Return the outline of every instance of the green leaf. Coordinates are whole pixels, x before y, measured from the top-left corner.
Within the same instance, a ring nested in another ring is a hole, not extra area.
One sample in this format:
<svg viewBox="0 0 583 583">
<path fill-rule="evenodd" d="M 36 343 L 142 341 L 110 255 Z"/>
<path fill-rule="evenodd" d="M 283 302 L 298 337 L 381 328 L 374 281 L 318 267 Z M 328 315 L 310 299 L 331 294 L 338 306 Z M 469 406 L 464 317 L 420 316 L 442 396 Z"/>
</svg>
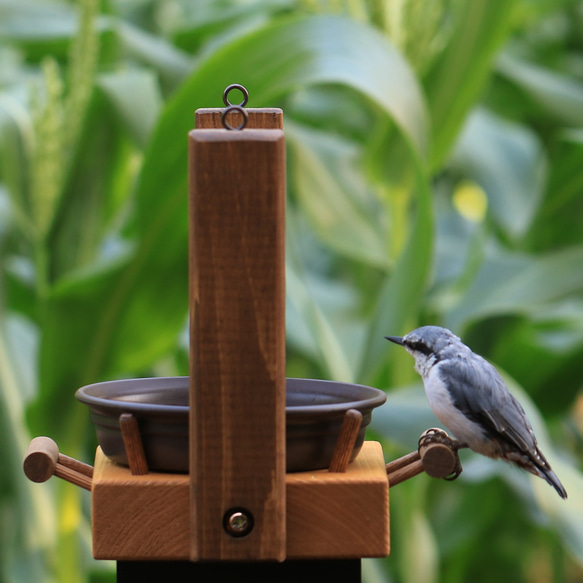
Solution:
<svg viewBox="0 0 583 583">
<path fill-rule="evenodd" d="M 64 2 L 57 2 L 50 0 L 24 0 L 23 2 L 11 0 L 0 0 L 0 37 L 6 42 L 16 45 L 26 53 L 27 60 L 34 62 L 41 61 L 49 55 L 56 59 L 67 59 L 71 40 L 77 33 L 79 29 L 79 15 L 80 11 L 76 5 Z M 100 36 L 109 31 L 111 24 L 109 18 L 102 17 L 97 20 L 96 30 Z"/>
<path fill-rule="evenodd" d="M 405 583 L 433 583 L 437 582 L 439 559 L 437 541 L 424 509 L 430 479 L 420 476 L 391 490 L 391 516 L 392 538 L 391 561 L 397 561 L 399 580 Z"/>
<path fill-rule="evenodd" d="M 457 306 L 446 315 L 446 327 L 454 329 L 459 329 L 478 319 L 505 314 L 527 314 L 536 313 L 540 306 L 579 292 L 583 286 L 583 272 L 580 268 L 583 261 L 583 245 L 541 256 L 537 260 L 525 256 L 496 254 L 485 261 L 475 280 Z"/>
<path fill-rule="evenodd" d="M 73 35 L 76 29 L 76 13 L 74 7 L 65 3 L 48 1 L 42 2 L 31 0 L 18 1 L 12 0 L 0 0 L 0 36 L 11 41 L 21 41 L 44 42 L 48 40 L 64 38 Z"/>
<path fill-rule="evenodd" d="M 111 19 L 110 22 L 125 50 L 142 63 L 150 66 L 157 70 L 170 89 L 175 89 L 186 77 L 193 67 L 193 62 L 190 56 L 162 38 L 151 34 L 127 22 Z"/>
<path fill-rule="evenodd" d="M 312 222 L 316 233 L 331 249 L 357 260 L 386 269 L 388 261 L 386 250 L 386 227 L 380 204 L 365 182 L 358 166 L 360 151 L 355 145 L 341 138 L 323 132 L 319 132 L 287 122 L 285 131 L 293 162 L 295 192 L 302 209 Z"/>
<path fill-rule="evenodd" d="M 545 415 L 555 417 L 569 412 L 580 391 L 580 382 L 578 371 L 583 353 L 583 315 L 581 302 L 570 297 L 552 304 L 543 304 L 527 317 L 507 319 L 507 324 L 497 338 L 494 350 L 489 356 L 527 389 L 530 396 Z M 550 386 L 557 387 L 557 390 L 549 390 Z M 479 330 L 473 334 L 479 336 Z"/>
<path fill-rule="evenodd" d="M 182 3 L 180 17 L 171 22 L 170 27 L 175 44 L 191 53 L 195 53 L 201 49 L 205 52 L 216 49 L 219 45 L 228 43 L 241 34 L 264 25 L 272 14 L 287 9 L 294 3 L 290 0 L 262 0 L 242 3 L 229 1 L 203 0 L 194 4 Z"/>
<path fill-rule="evenodd" d="M 143 148 L 147 145 L 151 133 L 157 120 L 162 104 L 162 98 L 156 78 L 151 71 L 131 69 L 122 72 L 99 75 L 98 84 L 112 104 L 117 113 L 138 145 Z"/>
<path fill-rule="evenodd" d="M 547 211 L 552 212 L 574 201 L 579 199 L 578 195 L 583 187 L 583 166 L 580 162 L 583 151 L 583 130 L 566 130 L 559 135 L 557 150 L 553 159 L 552 172 L 549 177 L 547 188 L 547 204 L 541 210 L 541 215 Z"/>
<path fill-rule="evenodd" d="M 313 256 L 319 252 L 313 241 L 305 241 L 311 234 L 306 232 L 301 215 L 293 209 L 288 207 L 286 234 L 287 243 L 286 270 L 287 309 L 286 320 L 286 330 L 289 346 L 294 346 L 310 359 L 319 365 L 325 378 L 354 381 L 359 345 L 362 339 L 363 326 L 361 321 L 357 316 L 358 297 L 353 288 L 340 280 L 330 278 L 323 274 Z"/>
<path fill-rule="evenodd" d="M 500 48 L 508 36 L 515 8 L 517 4 L 514 0 L 472 0 L 464 3 L 451 39 L 447 47 L 428 73 L 424 84 L 431 115 L 433 134 L 433 141 L 431 153 L 431 168 L 439 168 L 448 155 L 450 149 L 454 143 L 468 113 L 473 107 L 491 73 L 492 64 Z"/>
<path fill-rule="evenodd" d="M 420 303 L 426 291 L 432 260 L 434 228 L 432 203 L 428 184 L 420 170 L 417 185 L 417 208 L 413 226 L 406 246 L 393 272 L 387 277 L 378 295 L 375 308 L 370 318 L 370 325 L 363 345 L 357 378 L 369 383 L 388 360 L 386 353 L 387 348 L 384 336 L 405 333 L 405 327 L 410 324 L 412 319 L 417 317 Z"/>
<path fill-rule="evenodd" d="M 572 126 L 583 127 L 583 83 L 573 78 L 518 59 L 507 54 L 502 54 L 499 59 L 497 65 L 498 70 L 506 77 L 524 90 L 549 113 L 562 122 Z"/>
<path fill-rule="evenodd" d="M 109 254 L 111 231 L 115 233 L 120 211 L 127 203 L 136 171 L 133 157 L 135 151 L 131 146 L 127 136 L 103 93 L 98 91 L 93 94 L 71 168 L 58 217 L 54 226 L 50 242 L 50 262 L 51 282 L 60 282 L 61 277 L 69 277 L 78 270 L 87 269 L 93 262 L 100 263 L 102 255 Z"/>
<path fill-rule="evenodd" d="M 469 117 L 455 147 L 451 165 L 479 183 L 487 194 L 490 213 L 498 225 L 511 237 L 516 239 L 523 236 L 537 212 L 541 200 L 546 173 L 546 161 L 539 140 L 534 133 L 522 126 L 505 121 L 484 109 L 477 109 Z"/>
<path fill-rule="evenodd" d="M 324 312 L 314 297 L 304 273 L 292 262 L 287 264 L 286 277 L 286 286 L 290 301 L 299 317 L 307 327 L 310 337 L 309 341 L 314 351 L 311 356 L 320 362 L 325 372 L 325 377 L 334 380 L 341 380 L 345 382 L 354 382 L 354 373 L 350 363 L 350 356 L 345 350 L 340 340 L 340 336 L 334 328 L 333 321 Z"/>
<path fill-rule="evenodd" d="M 580 228 L 580 218 L 583 214 L 583 199 L 580 195 L 583 190 L 583 130 L 562 131 L 557 137 L 557 141 L 549 154 L 549 175 L 543 200 L 536 218 L 532 225 L 527 239 L 529 247 L 535 251 L 546 250 L 583 243 L 583 232 Z"/>
<path fill-rule="evenodd" d="M 32 121 L 28 113 L 18 99 L 7 93 L 0 93 L 0 179 L 4 184 L 10 197 L 12 205 L 11 211 L 16 218 L 16 222 L 28 237 L 32 237 L 34 232 L 28 204 L 28 184 L 29 158 L 33 147 L 34 139 Z"/>
</svg>

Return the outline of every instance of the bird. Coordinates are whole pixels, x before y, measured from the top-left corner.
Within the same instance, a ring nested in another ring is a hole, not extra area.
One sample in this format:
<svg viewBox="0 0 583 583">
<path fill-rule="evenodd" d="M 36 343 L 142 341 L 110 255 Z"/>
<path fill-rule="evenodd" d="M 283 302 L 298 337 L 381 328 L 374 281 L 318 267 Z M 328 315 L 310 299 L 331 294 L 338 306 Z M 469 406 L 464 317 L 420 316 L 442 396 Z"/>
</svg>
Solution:
<svg viewBox="0 0 583 583">
<path fill-rule="evenodd" d="M 566 499 L 568 494 L 539 448 L 532 426 L 519 402 L 511 393 L 495 367 L 464 344 L 461 339 L 448 329 L 437 326 L 422 326 L 403 336 L 385 336 L 386 339 L 405 348 L 415 358 L 415 369 L 421 376 L 430 406 L 436 416 L 459 442 L 459 447 L 467 447 L 475 452 L 494 459 L 501 459 L 515 465 L 543 479 L 554 488 L 561 498 Z"/>
</svg>

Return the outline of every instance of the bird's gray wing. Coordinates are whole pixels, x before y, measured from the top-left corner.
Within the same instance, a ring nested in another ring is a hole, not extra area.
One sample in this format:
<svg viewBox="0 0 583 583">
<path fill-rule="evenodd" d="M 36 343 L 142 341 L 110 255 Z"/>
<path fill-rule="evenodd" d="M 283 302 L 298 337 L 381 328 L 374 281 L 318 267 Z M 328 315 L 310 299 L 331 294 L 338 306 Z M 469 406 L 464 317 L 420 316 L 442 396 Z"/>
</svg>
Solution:
<svg viewBox="0 0 583 583">
<path fill-rule="evenodd" d="M 445 360 L 440 363 L 439 371 L 454 403 L 468 417 L 476 422 L 488 432 L 489 436 L 502 447 L 501 457 L 516 464 L 528 471 L 545 479 L 558 493 L 563 499 L 567 498 L 567 492 L 538 447 L 534 432 L 521 405 L 511 394 L 495 368 L 479 356 L 473 354 L 468 357 L 459 355 L 459 358 Z"/>
<path fill-rule="evenodd" d="M 509 391 L 500 375 L 492 365 L 479 356 L 473 354 L 468 357 L 465 356 L 441 362 L 439 368 L 440 375 L 448 388 L 455 405 L 467 416 L 501 440 L 525 453 L 534 454 L 537 450 L 536 441 L 533 430 L 522 407 Z"/>
</svg>

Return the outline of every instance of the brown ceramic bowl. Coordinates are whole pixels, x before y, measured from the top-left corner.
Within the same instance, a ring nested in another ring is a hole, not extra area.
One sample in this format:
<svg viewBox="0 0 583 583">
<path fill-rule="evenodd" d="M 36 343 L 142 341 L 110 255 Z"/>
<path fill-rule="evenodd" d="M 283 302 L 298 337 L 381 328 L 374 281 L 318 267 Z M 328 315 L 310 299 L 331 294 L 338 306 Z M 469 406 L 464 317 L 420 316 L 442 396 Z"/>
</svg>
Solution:
<svg viewBox="0 0 583 583">
<path fill-rule="evenodd" d="M 98 441 L 105 455 L 116 463 L 128 465 L 118 420 L 122 413 L 132 413 L 138 421 L 149 470 L 188 473 L 189 381 L 189 377 L 164 377 L 123 380 L 97 383 L 82 387 L 76 393 L 76 398 L 89 406 L 91 418 L 96 427 Z M 288 472 L 320 469 L 329 467 L 344 415 L 349 408 L 358 409 L 363 415 L 362 425 L 354 447 L 352 459 L 356 457 L 363 444 L 366 428 L 371 419 L 372 409 L 385 403 L 386 395 L 380 390 L 362 385 L 310 379 L 286 379 L 286 466 Z"/>
</svg>

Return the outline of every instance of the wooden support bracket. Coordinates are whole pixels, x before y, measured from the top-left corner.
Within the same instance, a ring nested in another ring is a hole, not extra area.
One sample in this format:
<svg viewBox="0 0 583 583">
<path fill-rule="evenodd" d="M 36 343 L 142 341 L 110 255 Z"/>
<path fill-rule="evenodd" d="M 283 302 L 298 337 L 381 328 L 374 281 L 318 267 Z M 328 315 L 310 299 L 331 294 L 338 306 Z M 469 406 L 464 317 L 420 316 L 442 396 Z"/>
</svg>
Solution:
<svg viewBox="0 0 583 583">
<path fill-rule="evenodd" d="M 122 413 L 119 419 L 120 429 L 130 470 L 133 475 L 142 475 L 148 473 L 148 467 L 137 419 L 130 413 Z"/>
<path fill-rule="evenodd" d="M 287 473 L 285 477 L 286 559 L 338 559 L 387 556 L 389 552 L 389 507 L 388 484 L 382 448 L 379 442 L 365 441 L 358 456 L 342 474 L 321 470 Z M 150 473 L 138 476 L 132 474 L 128 468 L 112 463 L 99 448 L 96 455 L 92 499 L 93 554 L 98 559 L 133 560 L 190 560 L 189 476 L 184 474 Z M 245 542 L 245 537 L 233 540 Z"/>
<path fill-rule="evenodd" d="M 339 473 L 343 473 L 347 470 L 353 450 L 362 422 L 362 413 L 355 409 L 350 409 L 346 412 L 329 468 L 329 472 Z"/>
</svg>

